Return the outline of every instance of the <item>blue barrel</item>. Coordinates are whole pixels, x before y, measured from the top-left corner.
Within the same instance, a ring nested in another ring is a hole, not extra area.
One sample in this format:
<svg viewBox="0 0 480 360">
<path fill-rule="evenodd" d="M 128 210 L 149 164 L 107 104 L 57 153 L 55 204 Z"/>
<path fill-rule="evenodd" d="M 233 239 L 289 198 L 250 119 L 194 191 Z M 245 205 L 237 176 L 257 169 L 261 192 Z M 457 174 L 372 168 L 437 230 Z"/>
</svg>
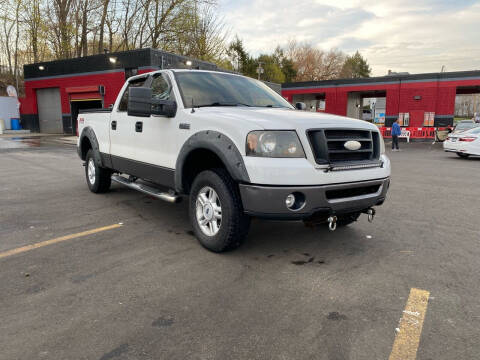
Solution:
<svg viewBox="0 0 480 360">
<path fill-rule="evenodd" d="M 20 119 L 16 118 L 11 118 L 11 129 L 14 130 L 21 130 L 20 121 Z"/>
</svg>

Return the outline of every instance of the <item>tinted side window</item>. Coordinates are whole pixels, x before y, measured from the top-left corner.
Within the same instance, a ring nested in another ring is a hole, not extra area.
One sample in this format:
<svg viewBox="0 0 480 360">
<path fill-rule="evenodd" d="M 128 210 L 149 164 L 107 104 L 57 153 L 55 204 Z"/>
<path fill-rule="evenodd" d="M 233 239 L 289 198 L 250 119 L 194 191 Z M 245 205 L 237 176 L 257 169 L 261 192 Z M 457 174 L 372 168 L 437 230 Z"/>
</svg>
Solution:
<svg viewBox="0 0 480 360">
<path fill-rule="evenodd" d="M 161 100 L 174 100 L 173 98 L 172 87 L 169 80 L 165 75 L 160 74 L 155 76 L 152 82 L 152 99 Z"/>
<path fill-rule="evenodd" d="M 133 86 L 134 87 L 140 87 L 144 85 L 146 78 L 140 78 L 142 79 L 137 79 L 130 81 L 123 94 L 120 102 L 118 107 L 118 111 L 127 111 L 128 103 L 128 98 L 129 88 Z"/>
</svg>

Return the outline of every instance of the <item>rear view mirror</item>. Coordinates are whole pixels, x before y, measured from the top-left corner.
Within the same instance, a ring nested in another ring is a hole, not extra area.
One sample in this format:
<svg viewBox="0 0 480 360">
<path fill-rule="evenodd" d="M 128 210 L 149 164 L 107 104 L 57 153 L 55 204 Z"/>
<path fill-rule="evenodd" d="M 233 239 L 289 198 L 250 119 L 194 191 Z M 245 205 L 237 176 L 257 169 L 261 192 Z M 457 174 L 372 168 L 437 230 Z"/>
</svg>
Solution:
<svg viewBox="0 0 480 360">
<path fill-rule="evenodd" d="M 297 102 L 295 105 L 296 109 L 299 110 L 306 110 L 306 104 L 302 102 Z"/>
<path fill-rule="evenodd" d="M 169 100 L 160 100 L 152 99 L 152 90 L 148 87 L 130 87 L 129 90 L 128 103 L 127 112 L 129 116 L 148 117 L 151 115 L 160 115 L 168 117 L 173 117 L 176 115 L 177 105 L 175 101 Z"/>
</svg>

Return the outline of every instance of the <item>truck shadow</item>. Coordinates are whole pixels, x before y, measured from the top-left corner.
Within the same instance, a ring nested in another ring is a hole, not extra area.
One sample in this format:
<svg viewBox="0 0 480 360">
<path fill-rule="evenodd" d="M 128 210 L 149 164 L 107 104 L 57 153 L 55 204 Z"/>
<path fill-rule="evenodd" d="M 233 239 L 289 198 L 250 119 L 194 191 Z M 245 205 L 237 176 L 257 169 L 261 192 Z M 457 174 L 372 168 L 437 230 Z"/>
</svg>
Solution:
<svg viewBox="0 0 480 360">
<path fill-rule="evenodd" d="M 258 219 L 253 219 L 249 235 L 244 244 L 239 250 L 245 254 L 252 253 L 269 253 L 269 255 L 292 253 L 305 255 L 306 259 L 300 259 L 294 264 L 301 265 L 326 260 L 325 257 L 339 251 L 344 255 L 349 256 L 355 255 L 364 252 L 368 243 L 362 231 L 357 231 L 354 224 L 344 228 L 340 228 L 333 232 L 329 231 L 326 225 L 320 225 L 313 228 L 307 227 L 301 222 L 270 221 Z"/>
<path fill-rule="evenodd" d="M 306 227 L 301 221 L 272 221 L 254 218 L 253 217 L 249 233 L 244 243 L 239 249 L 223 254 L 229 257 L 240 257 L 254 259 L 264 258 L 273 260 L 281 257 L 286 259 L 294 265 L 326 264 L 333 258 L 347 258 L 367 252 L 369 247 L 374 246 L 371 240 L 367 239 L 362 228 L 362 219 L 358 222 L 343 228 L 339 228 L 333 232 L 329 231 L 326 225 L 320 225 L 313 228 Z M 133 216 L 154 226 L 159 228 L 159 236 L 162 237 L 162 233 L 179 235 L 176 241 L 184 241 L 193 242 L 201 246 L 194 236 L 188 214 L 188 197 L 179 204 L 170 204 L 126 188 L 115 186 L 109 194 L 112 200 L 125 207 L 129 208 Z"/>
</svg>

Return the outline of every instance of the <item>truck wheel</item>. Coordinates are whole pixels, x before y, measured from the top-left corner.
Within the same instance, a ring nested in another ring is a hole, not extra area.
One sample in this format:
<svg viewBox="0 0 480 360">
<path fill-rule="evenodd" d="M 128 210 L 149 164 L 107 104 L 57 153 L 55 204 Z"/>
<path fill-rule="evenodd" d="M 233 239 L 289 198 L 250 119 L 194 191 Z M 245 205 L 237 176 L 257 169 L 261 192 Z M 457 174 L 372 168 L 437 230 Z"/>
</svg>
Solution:
<svg viewBox="0 0 480 360">
<path fill-rule="evenodd" d="M 337 227 L 341 227 L 346 226 L 358 220 L 360 213 L 356 212 L 358 213 L 353 213 L 342 215 L 337 217 Z"/>
<path fill-rule="evenodd" d="M 94 153 L 92 149 L 87 152 L 86 159 L 85 172 L 86 176 L 87 184 L 90 190 L 94 193 L 101 193 L 106 192 L 109 190 L 111 183 L 111 172 L 107 169 L 98 166 L 94 159 Z"/>
<path fill-rule="evenodd" d="M 237 185 L 225 170 L 221 169 L 205 170 L 198 174 L 193 182 L 190 194 L 189 214 L 194 232 L 201 245 L 213 252 L 222 252 L 233 249 L 241 245 L 248 232 L 250 224 L 250 218 L 244 214 L 240 196 Z"/>
<path fill-rule="evenodd" d="M 456 155 L 462 158 L 468 158 L 469 156 L 469 154 L 462 153 L 460 152 L 455 153 L 458 154 Z"/>
</svg>

